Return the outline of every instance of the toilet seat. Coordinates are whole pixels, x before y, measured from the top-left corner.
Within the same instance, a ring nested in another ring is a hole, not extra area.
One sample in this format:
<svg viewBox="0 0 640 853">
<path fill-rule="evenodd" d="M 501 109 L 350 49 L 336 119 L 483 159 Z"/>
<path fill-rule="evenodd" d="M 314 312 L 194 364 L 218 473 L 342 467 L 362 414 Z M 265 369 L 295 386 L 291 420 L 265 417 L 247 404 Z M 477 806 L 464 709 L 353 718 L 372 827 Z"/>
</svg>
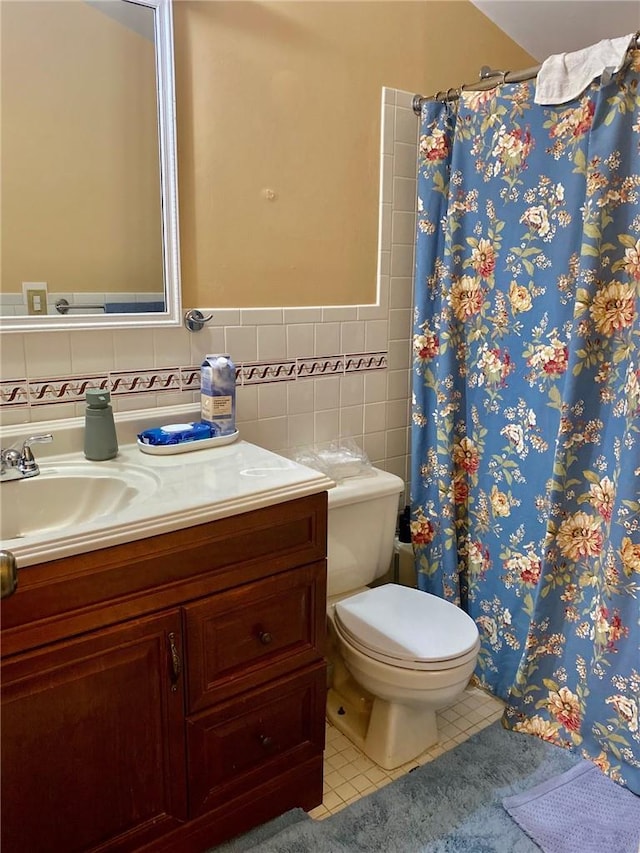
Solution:
<svg viewBox="0 0 640 853">
<path fill-rule="evenodd" d="M 334 604 L 334 624 L 343 639 L 368 657 L 396 667 L 418 670 L 442 670 L 466 664 L 476 656 L 479 648 L 479 634 L 475 623 L 469 615 L 448 601 L 419 590 L 394 584 L 388 584 L 361 592 Z"/>
</svg>

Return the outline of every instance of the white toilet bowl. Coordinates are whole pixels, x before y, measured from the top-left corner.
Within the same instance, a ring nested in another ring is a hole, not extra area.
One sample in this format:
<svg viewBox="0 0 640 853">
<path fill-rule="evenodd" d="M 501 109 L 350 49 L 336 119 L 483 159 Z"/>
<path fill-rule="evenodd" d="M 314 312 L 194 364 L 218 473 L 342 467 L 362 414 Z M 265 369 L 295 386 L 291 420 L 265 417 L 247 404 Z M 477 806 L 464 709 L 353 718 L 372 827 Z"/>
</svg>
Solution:
<svg viewBox="0 0 640 853">
<path fill-rule="evenodd" d="M 327 714 L 331 722 L 361 748 L 372 760 L 385 769 L 393 769 L 418 756 L 437 741 L 436 710 L 453 703 L 465 689 L 474 670 L 480 645 L 478 630 L 473 620 L 463 611 L 445 600 L 418 590 L 393 583 L 330 599 L 328 613 L 333 680 L 328 696 Z"/>
<path fill-rule="evenodd" d="M 416 757 L 438 740 L 435 711 L 454 702 L 466 686 L 475 666 L 479 648 L 478 628 L 467 614 L 447 601 L 412 588 L 393 584 L 368 588 L 386 573 L 391 561 L 400 494 L 404 491 L 404 482 L 396 475 L 373 468 L 366 476 L 349 478 L 328 492 L 328 545 L 327 562 L 330 683 L 327 705 L 327 718 L 379 765 L 390 770 Z"/>
</svg>

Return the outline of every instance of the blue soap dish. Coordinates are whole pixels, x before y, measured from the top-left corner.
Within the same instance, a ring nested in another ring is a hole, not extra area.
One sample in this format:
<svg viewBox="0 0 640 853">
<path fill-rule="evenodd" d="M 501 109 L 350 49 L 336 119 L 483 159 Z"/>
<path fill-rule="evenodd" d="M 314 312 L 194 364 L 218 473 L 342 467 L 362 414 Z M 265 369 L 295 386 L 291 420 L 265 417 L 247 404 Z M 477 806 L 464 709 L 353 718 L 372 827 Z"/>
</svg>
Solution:
<svg viewBox="0 0 640 853">
<path fill-rule="evenodd" d="M 172 455 L 231 444 L 238 439 L 240 431 L 236 430 L 232 433 L 227 435 L 221 435 L 208 438 L 196 439 L 173 444 L 157 445 L 153 445 L 147 444 L 138 439 L 137 444 L 141 451 L 150 455 Z"/>
</svg>

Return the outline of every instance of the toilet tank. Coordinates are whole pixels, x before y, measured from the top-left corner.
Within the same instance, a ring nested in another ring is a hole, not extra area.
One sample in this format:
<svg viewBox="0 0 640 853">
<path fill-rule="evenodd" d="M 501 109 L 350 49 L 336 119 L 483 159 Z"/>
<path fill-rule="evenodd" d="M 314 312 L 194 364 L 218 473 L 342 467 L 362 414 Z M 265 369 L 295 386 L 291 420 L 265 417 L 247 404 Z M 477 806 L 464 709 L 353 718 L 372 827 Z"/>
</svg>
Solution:
<svg viewBox="0 0 640 853">
<path fill-rule="evenodd" d="M 369 584 L 388 570 L 392 556 L 400 496 L 404 489 L 404 482 L 395 475 L 373 468 L 370 475 L 346 479 L 328 492 L 328 548 L 327 561 L 329 597 L 358 589 Z"/>
</svg>

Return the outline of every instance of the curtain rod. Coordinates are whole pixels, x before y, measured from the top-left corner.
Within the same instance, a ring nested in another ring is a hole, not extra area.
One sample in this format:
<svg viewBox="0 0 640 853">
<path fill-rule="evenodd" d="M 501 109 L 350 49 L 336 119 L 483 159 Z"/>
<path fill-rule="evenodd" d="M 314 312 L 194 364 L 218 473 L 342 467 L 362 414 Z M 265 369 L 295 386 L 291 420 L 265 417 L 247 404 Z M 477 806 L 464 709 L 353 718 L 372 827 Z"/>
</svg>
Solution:
<svg viewBox="0 0 640 853">
<path fill-rule="evenodd" d="M 518 72 L 495 70 L 484 65 L 481 70 L 478 81 L 474 83 L 464 84 L 458 88 L 451 88 L 445 91 L 439 91 L 435 95 L 427 97 L 417 94 L 413 97 L 412 104 L 413 110 L 418 116 L 421 112 L 422 104 L 436 101 L 449 102 L 458 100 L 462 92 L 471 91 L 486 91 L 505 83 L 516 83 L 534 79 L 542 66 L 538 65 Z M 640 47 L 640 31 L 637 31 L 629 47 Z"/>
<path fill-rule="evenodd" d="M 541 66 L 539 65 L 517 72 L 494 70 L 486 66 L 481 69 L 478 82 L 465 84 L 456 89 L 452 88 L 445 91 L 439 91 L 435 95 L 427 97 L 417 94 L 413 98 L 412 105 L 415 113 L 420 114 L 422 105 L 425 103 L 438 101 L 447 102 L 458 100 L 462 92 L 469 91 L 486 91 L 505 83 L 521 82 L 535 78 Z"/>
</svg>

